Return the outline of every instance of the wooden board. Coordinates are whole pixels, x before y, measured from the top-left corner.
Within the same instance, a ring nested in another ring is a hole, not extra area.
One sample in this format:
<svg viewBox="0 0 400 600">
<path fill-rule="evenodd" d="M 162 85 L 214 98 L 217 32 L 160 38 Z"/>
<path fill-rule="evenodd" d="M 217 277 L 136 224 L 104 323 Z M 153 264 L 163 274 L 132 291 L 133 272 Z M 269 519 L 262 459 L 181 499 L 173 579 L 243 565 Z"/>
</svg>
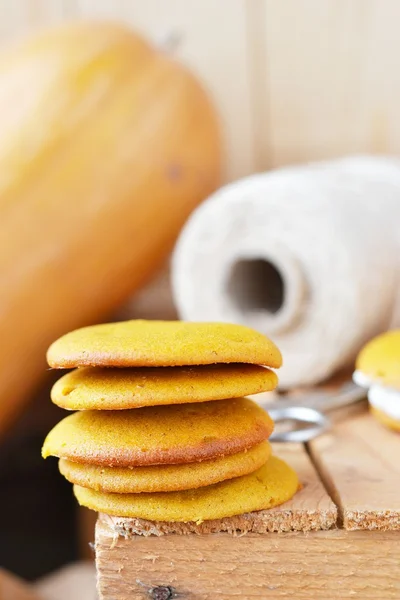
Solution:
<svg viewBox="0 0 400 600">
<path fill-rule="evenodd" d="M 272 520 L 279 518 L 286 514 L 287 530 L 294 529 L 305 531 L 323 529 L 329 529 L 335 526 L 337 521 L 337 508 L 328 494 L 303 445 L 299 444 L 287 444 L 283 445 L 273 444 L 273 452 L 288 462 L 297 472 L 303 488 L 293 499 L 281 506 L 268 511 Z"/>
<path fill-rule="evenodd" d="M 162 535 L 170 533 L 190 533 L 205 534 L 223 531 L 228 531 L 238 535 L 249 532 L 258 533 L 300 531 L 304 532 L 314 530 L 329 529 L 335 526 L 337 519 L 337 508 L 325 491 L 324 487 L 316 472 L 304 447 L 300 444 L 289 444 L 284 447 L 280 447 L 277 453 L 291 464 L 298 474 L 303 487 L 292 500 L 271 510 L 257 512 L 228 519 L 213 521 L 206 521 L 198 525 L 194 523 L 186 524 L 157 523 L 140 519 L 128 519 L 115 517 L 103 516 L 116 535 L 135 537 L 137 531 L 141 531 L 143 535 Z"/>
<path fill-rule="evenodd" d="M 146 529 L 146 522 L 100 516 L 96 526 L 96 554 L 101 600 L 121 600 L 125 598 L 163 598 L 222 599 L 236 596 L 242 598 L 275 598 L 291 596 L 307 599 L 343 599 L 357 597 L 383 600 L 400 597 L 400 468 L 399 463 L 400 437 L 378 424 L 367 411 L 360 408 L 338 413 L 332 432 L 317 439 L 306 448 L 301 445 L 274 445 L 274 452 L 284 458 L 297 470 L 304 487 L 290 502 L 271 510 L 253 514 L 250 527 L 247 515 L 236 518 L 231 533 L 214 533 L 216 528 L 206 524 L 176 531 L 181 533 L 196 532 L 189 535 L 138 536 L 135 532 Z M 148 522 L 147 534 L 169 533 L 168 527 Z"/>
<path fill-rule="evenodd" d="M 398 153 L 400 128 L 393 98 L 400 88 L 400 76 L 395 67 L 396 53 L 394 49 L 399 42 L 397 26 L 400 16 L 400 3 L 393 0 L 301 0 L 255 0 L 252 12 L 258 11 L 258 46 L 263 54 L 258 61 L 258 89 L 264 100 L 260 104 L 259 125 L 254 134 L 264 141 L 262 156 L 264 169 L 294 162 L 334 157 L 354 153 Z"/>
<path fill-rule="evenodd" d="M 307 600 L 319 598 L 344 600 L 353 598 L 381 600 L 400 598 L 400 583 L 398 569 L 400 558 L 400 546 L 396 532 L 347 532 L 342 530 L 313 532 L 306 534 L 295 533 L 258 535 L 254 534 L 233 538 L 228 534 L 153 537 L 117 538 L 105 519 L 99 519 L 96 528 L 96 547 L 100 600 L 127 600 L 151 599 L 166 600 L 173 598 L 200 600 L 238 598 L 242 600 L 290 597 Z"/>
<path fill-rule="evenodd" d="M 400 530 L 400 435 L 385 428 L 366 411 L 354 417 L 340 421 L 330 433 L 320 437 L 310 443 L 310 450 L 321 477 L 339 508 L 339 516 L 344 528 L 349 530 L 360 529 Z"/>
</svg>

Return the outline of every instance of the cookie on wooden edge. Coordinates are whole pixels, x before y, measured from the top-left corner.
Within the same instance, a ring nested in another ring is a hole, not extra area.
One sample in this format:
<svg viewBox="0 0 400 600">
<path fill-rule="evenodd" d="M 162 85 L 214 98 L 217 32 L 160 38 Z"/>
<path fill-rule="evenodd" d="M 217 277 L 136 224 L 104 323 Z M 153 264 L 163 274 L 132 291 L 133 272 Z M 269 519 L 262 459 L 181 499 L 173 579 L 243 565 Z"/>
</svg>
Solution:
<svg viewBox="0 0 400 600">
<path fill-rule="evenodd" d="M 111 515 L 123 517 L 135 517 L 149 520 L 177 522 L 191 522 L 198 523 L 271 508 L 282 504 L 291 498 L 299 488 L 299 481 L 296 473 L 288 464 L 272 455 L 265 464 L 253 473 L 208 486 L 187 491 L 131 494 L 109 494 L 74 485 L 74 493 L 79 503 L 87 508 Z"/>
</svg>

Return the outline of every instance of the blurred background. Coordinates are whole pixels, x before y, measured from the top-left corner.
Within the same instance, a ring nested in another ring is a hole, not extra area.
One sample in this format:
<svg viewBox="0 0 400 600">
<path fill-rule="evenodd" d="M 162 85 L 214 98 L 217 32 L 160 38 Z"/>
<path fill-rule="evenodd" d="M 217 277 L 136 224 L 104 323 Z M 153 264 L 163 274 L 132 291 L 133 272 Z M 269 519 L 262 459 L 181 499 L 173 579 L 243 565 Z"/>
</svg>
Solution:
<svg viewBox="0 0 400 600">
<path fill-rule="evenodd" d="M 59 475 L 55 460 L 42 461 L 39 450 L 47 432 L 64 414 L 49 402 L 49 389 L 59 374 L 46 371 L 45 350 L 56 337 L 78 326 L 115 319 L 140 318 L 219 320 L 230 314 L 231 319 L 257 326 L 285 346 L 286 332 L 318 301 L 325 316 L 333 306 L 345 317 L 346 347 L 329 356 L 318 371 L 315 357 L 323 354 L 321 337 L 310 333 L 310 345 L 304 353 L 313 355 L 316 378 L 302 381 L 298 374 L 304 366 L 290 361 L 291 337 L 288 344 L 287 387 L 317 383 L 352 361 L 363 342 L 396 323 L 395 308 L 400 273 L 395 232 L 390 229 L 400 209 L 400 172 L 394 158 L 365 158 L 366 162 L 335 167 L 325 179 L 318 168 L 281 175 L 276 190 L 267 178 L 241 189 L 241 178 L 283 167 L 351 155 L 396 156 L 400 149 L 399 97 L 400 93 L 399 42 L 400 3 L 392 0 L 90 0 L 0 0 L 0 314 L 0 509 L 0 565 L 25 579 L 35 580 L 72 561 L 91 556 L 93 517 L 77 509 L 70 487 Z M 306 289 L 295 288 L 302 303 L 295 320 L 279 322 L 294 279 L 291 260 L 280 262 L 288 248 L 303 268 Z M 191 218 L 175 252 L 172 284 L 170 259 L 173 246 L 191 212 L 218 188 L 234 183 L 212 202 L 226 204 L 226 213 L 208 208 Z M 237 216 L 236 223 L 224 218 L 236 189 L 239 197 L 255 197 L 245 214 L 256 213 L 257 227 Z M 268 220 L 285 249 L 260 247 L 267 235 L 263 222 L 271 198 L 270 216 L 281 210 L 276 222 Z M 322 259 L 315 268 L 287 234 L 295 226 L 285 218 L 295 213 L 297 243 Z M 351 328 L 369 291 L 378 290 L 380 300 Z M 214 283 L 206 297 L 207 277 L 223 285 L 234 260 L 236 270 L 225 296 Z M 346 268 L 324 279 L 340 245 Z M 233 251 L 219 271 L 218 248 L 226 247 L 231 238 Z M 302 199 L 293 207 L 295 190 L 302 189 Z M 234 308 L 229 304 L 229 289 L 236 298 Z M 365 197 L 365 223 L 359 203 Z M 358 203 L 348 211 L 352 193 Z M 316 325 L 325 333 L 323 316 Z M 321 247 L 323 236 L 331 243 Z"/>
</svg>

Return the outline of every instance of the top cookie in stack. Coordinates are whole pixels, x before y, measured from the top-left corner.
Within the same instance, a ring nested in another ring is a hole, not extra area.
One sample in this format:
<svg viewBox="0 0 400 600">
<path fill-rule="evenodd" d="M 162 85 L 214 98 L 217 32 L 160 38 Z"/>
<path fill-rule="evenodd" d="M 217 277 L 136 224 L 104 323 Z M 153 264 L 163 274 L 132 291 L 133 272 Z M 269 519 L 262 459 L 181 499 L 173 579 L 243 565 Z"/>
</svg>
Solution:
<svg viewBox="0 0 400 600">
<path fill-rule="evenodd" d="M 242 396 L 272 390 L 277 386 L 277 376 L 271 369 L 281 366 L 281 355 L 275 345 L 264 336 L 243 326 L 214 323 L 204 323 L 127 321 L 84 328 L 66 335 L 54 343 L 48 351 L 49 366 L 56 368 L 76 368 L 56 382 L 52 392 L 52 401 L 66 409 L 79 411 L 62 420 L 48 435 L 43 446 L 43 457 L 54 455 L 60 457 L 60 471 L 74 486 L 75 494 L 81 504 L 112 515 L 164 521 L 196 522 L 227 517 L 247 512 L 270 508 L 289 499 L 298 488 L 297 475 L 283 461 L 271 456 L 267 440 L 274 428 L 271 419 L 257 404 Z"/>
</svg>

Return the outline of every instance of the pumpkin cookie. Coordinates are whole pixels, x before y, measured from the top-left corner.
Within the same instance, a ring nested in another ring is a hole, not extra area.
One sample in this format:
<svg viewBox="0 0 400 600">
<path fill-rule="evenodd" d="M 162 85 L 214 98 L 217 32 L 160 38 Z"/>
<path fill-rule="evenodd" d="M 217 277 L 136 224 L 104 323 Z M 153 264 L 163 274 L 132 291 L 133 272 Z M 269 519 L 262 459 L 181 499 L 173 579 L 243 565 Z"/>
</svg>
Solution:
<svg viewBox="0 0 400 600">
<path fill-rule="evenodd" d="M 47 352 L 47 359 L 50 366 L 56 368 L 70 368 L 86 366 L 131 367 L 203 365 L 219 363 L 250 363 L 277 368 L 281 366 L 282 361 L 280 352 L 273 342 L 263 335 L 245 326 L 222 323 L 200 323 L 173 321 L 154 321 L 132 320 L 132 321 L 104 324 L 83 328 L 67 334 L 52 344 Z"/>
<path fill-rule="evenodd" d="M 371 405 L 370 409 L 372 414 L 376 417 L 377 420 L 387 427 L 395 431 L 400 432 L 400 418 L 393 418 L 388 415 L 387 412 L 377 409 Z"/>
<path fill-rule="evenodd" d="M 120 468 L 116 467 L 101 467 L 94 465 L 86 465 L 63 459 L 59 460 L 59 470 L 65 477 L 70 482 L 99 491 L 117 493 L 165 492 L 192 489 L 206 486 L 253 472 L 262 466 L 269 458 L 271 449 L 268 442 L 263 442 L 245 451 L 235 454 L 218 458 L 208 461 L 179 465 L 157 465 L 145 467 Z"/>
<path fill-rule="evenodd" d="M 400 389 L 400 330 L 393 330 L 377 336 L 364 346 L 357 357 L 355 379 L 361 375 L 364 379 L 368 386 L 372 383 L 378 383 L 391 388 Z"/>
<path fill-rule="evenodd" d="M 265 411 L 250 399 L 243 398 L 211 402 L 142 408 L 120 411 L 88 411 L 76 412 L 64 419 L 54 427 L 45 440 L 42 451 L 43 458 L 52 455 L 78 462 L 103 466 L 114 466 L 119 467 L 185 463 L 207 460 L 243 451 L 267 439 L 272 432 L 273 422 Z"/>
<path fill-rule="evenodd" d="M 372 414 L 381 422 L 390 428 L 400 432 L 400 330 L 394 330 L 380 335 L 369 342 L 361 351 L 356 362 L 356 370 L 353 375 L 354 381 L 359 385 L 368 389 L 368 398 Z"/>
<path fill-rule="evenodd" d="M 277 384 L 277 376 L 273 371 L 260 366 L 245 364 L 220 364 L 218 365 L 194 366 L 190 367 L 138 368 L 117 369 L 111 368 L 80 368 L 66 374 L 55 383 L 51 392 L 52 401 L 59 406 L 68 410 L 86 410 L 91 409 L 116 410 L 158 405 L 165 405 L 228 399 L 273 390 Z"/>
<path fill-rule="evenodd" d="M 272 456 L 262 467 L 253 473 L 208 486 L 186 491 L 133 494 L 114 494 L 98 492 L 94 490 L 75 485 L 73 490 L 80 504 L 94 510 L 116 516 L 161 521 L 190 522 L 202 522 L 270 508 L 281 504 L 290 499 L 297 491 L 299 483 L 296 473 L 284 461 Z"/>
</svg>

